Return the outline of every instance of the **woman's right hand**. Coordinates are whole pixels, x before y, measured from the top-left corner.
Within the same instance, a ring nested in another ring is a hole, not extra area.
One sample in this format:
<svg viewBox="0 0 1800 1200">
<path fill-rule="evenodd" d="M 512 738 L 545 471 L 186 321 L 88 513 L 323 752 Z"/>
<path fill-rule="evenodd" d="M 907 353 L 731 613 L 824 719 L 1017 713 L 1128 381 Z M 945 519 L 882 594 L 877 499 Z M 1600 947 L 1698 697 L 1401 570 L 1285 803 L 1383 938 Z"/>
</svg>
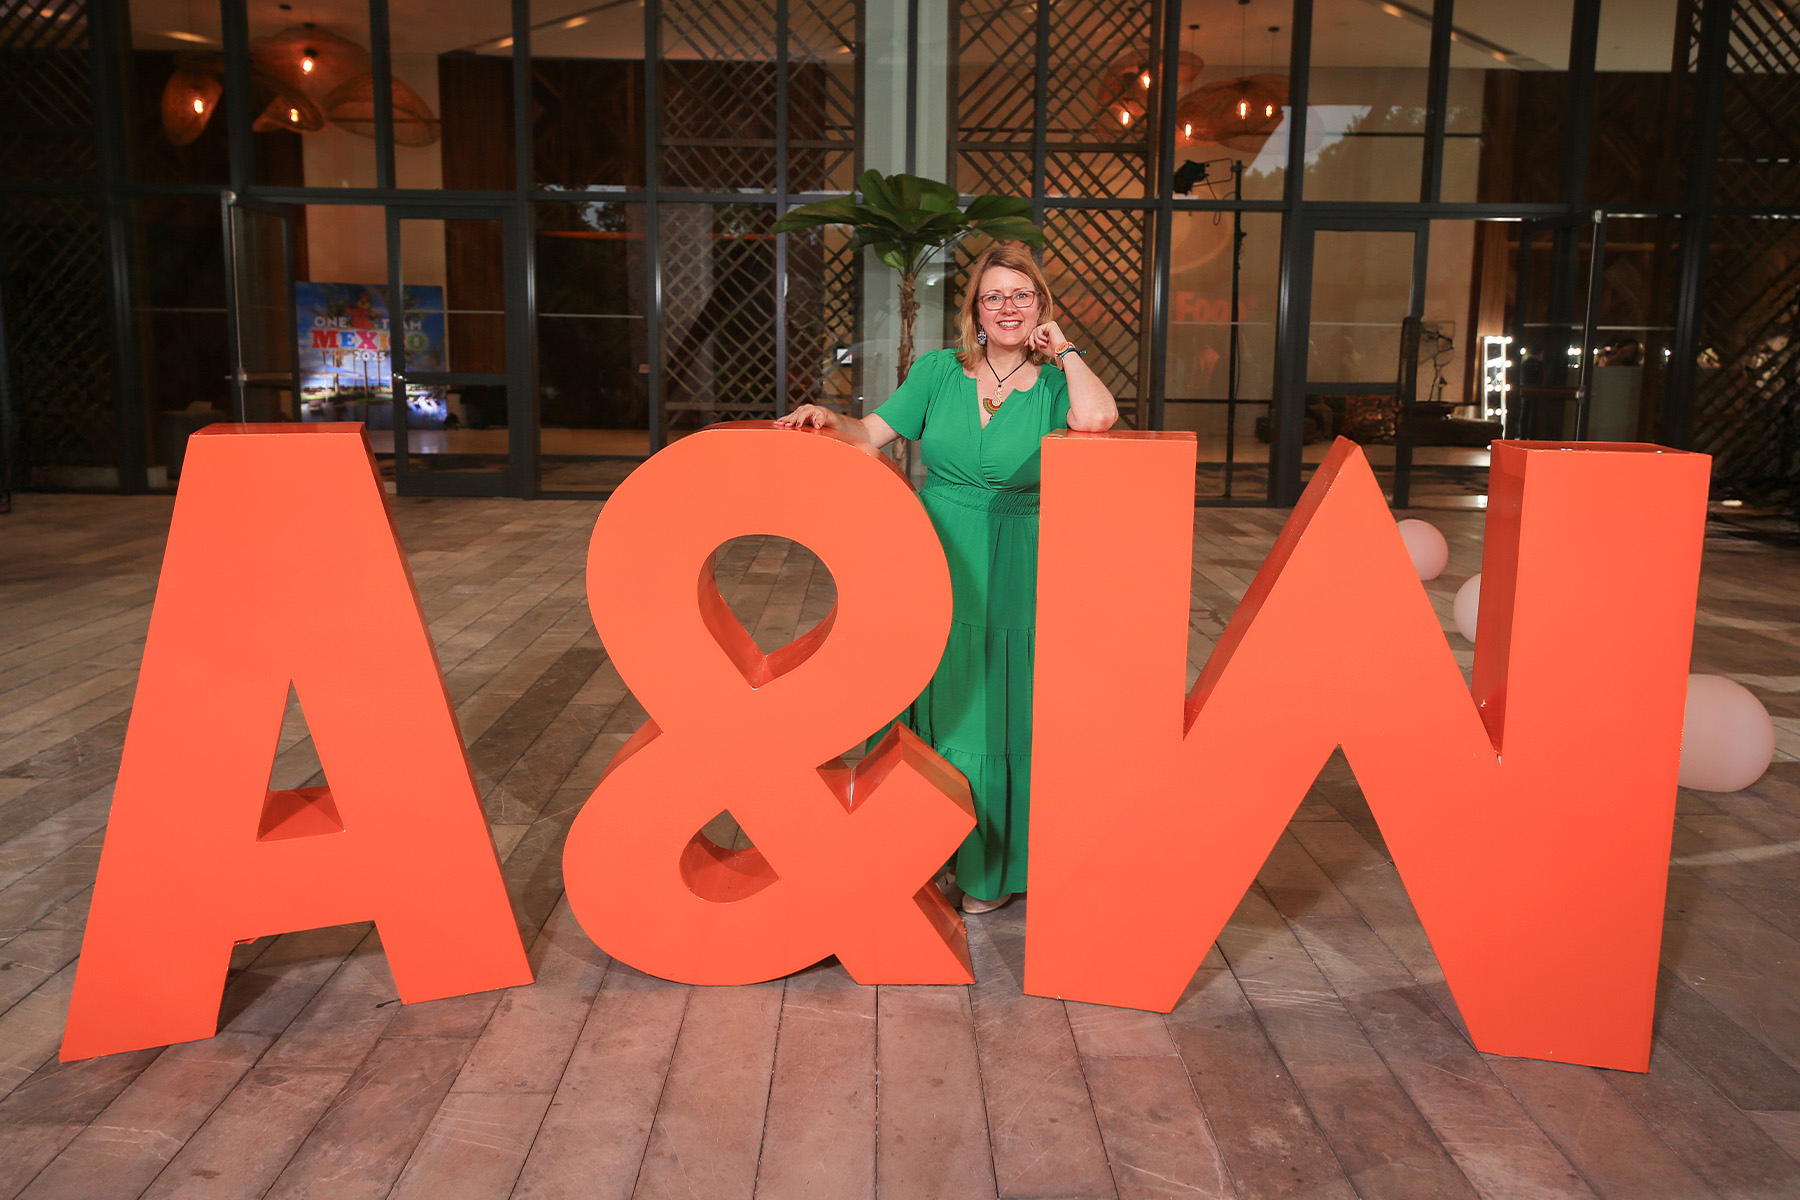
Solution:
<svg viewBox="0 0 1800 1200">
<path fill-rule="evenodd" d="M 832 410 L 815 404 L 804 404 L 775 420 L 775 424 L 780 427 L 799 428 L 813 427 L 832 429 L 840 429 L 842 425 L 841 415 Z"/>
</svg>

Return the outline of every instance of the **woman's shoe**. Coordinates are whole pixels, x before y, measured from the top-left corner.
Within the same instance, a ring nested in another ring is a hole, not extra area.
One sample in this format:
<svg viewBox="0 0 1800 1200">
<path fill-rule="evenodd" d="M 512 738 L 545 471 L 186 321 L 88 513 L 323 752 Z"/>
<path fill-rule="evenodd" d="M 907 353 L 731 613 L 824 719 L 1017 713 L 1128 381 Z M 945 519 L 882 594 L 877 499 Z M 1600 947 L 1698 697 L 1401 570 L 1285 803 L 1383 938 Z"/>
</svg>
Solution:
<svg viewBox="0 0 1800 1200">
<path fill-rule="evenodd" d="M 993 900 L 984 900 L 965 893 L 961 903 L 961 911 L 966 914 L 981 914 L 996 910 L 1006 905 L 1013 898 L 1011 894 L 1004 894 Z"/>
</svg>

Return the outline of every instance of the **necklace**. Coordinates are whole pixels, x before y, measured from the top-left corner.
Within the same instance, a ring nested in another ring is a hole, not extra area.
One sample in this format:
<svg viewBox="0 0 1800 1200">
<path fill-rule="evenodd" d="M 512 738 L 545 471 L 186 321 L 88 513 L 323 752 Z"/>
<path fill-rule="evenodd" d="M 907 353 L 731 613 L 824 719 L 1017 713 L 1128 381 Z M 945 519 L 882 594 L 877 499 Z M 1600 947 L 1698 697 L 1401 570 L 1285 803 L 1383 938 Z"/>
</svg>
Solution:
<svg viewBox="0 0 1800 1200">
<path fill-rule="evenodd" d="M 999 374 L 991 361 L 984 358 L 995 380 L 997 393 L 1003 386 L 1005 381 L 1015 374 L 1029 362 L 1030 356 L 1027 354 L 1011 369 L 1004 375 Z M 981 405 L 990 417 L 997 413 L 1006 400 L 997 394 L 994 398 L 980 397 Z"/>
</svg>

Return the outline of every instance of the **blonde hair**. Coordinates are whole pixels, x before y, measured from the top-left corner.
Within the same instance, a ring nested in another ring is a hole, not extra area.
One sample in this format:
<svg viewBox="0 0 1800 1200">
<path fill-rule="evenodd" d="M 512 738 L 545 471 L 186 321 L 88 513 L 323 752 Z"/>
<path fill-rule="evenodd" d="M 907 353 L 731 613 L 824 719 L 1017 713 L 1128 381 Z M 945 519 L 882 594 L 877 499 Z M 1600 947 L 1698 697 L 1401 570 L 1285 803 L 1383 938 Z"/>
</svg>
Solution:
<svg viewBox="0 0 1800 1200">
<path fill-rule="evenodd" d="M 957 311 L 958 350 L 957 356 L 964 369 L 973 370 L 985 357 L 985 350 L 977 340 L 978 323 L 977 312 L 982 279 L 989 269 L 1006 268 L 1028 276 L 1039 297 L 1037 324 L 1054 320 L 1054 302 L 1046 279 L 1037 263 L 1021 242 L 996 242 L 981 253 L 970 266 L 967 286 Z M 1030 353 L 1030 358 L 1041 366 L 1052 361 L 1047 353 L 1034 349 Z"/>
</svg>

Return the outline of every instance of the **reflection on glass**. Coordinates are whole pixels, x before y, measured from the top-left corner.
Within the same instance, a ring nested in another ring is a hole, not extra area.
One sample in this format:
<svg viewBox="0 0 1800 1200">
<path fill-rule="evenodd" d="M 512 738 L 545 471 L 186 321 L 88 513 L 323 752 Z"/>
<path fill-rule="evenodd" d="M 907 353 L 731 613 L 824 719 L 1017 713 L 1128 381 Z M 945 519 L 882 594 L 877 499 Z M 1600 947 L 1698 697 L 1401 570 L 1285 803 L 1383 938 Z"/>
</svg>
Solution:
<svg viewBox="0 0 1800 1200">
<path fill-rule="evenodd" d="M 151 465 L 164 465 L 170 478 L 178 476 L 187 436 L 207 423 L 231 419 L 230 369 L 224 257 L 218 202 L 211 197 L 150 197 L 134 201 L 134 296 L 143 391 L 151 436 Z M 284 332 L 291 345 L 292 329 Z"/>
<path fill-rule="evenodd" d="M 672 438 L 722 420 L 769 418 L 775 416 L 775 240 L 768 230 L 775 220 L 773 206 L 728 204 L 665 204 L 660 209 L 662 260 L 662 408 L 666 436 Z"/>
<path fill-rule="evenodd" d="M 313 187 L 372 187 L 376 185 L 370 44 L 366 6 L 346 3 L 316 15 L 329 19 L 301 20 L 291 6 L 248 4 L 256 160 L 259 181 Z"/>
<path fill-rule="evenodd" d="M 1391 390 L 1397 377 L 1400 327 L 1411 306 L 1414 235 L 1407 232 L 1324 230 L 1315 233 L 1307 378 L 1308 383 L 1378 383 Z"/>
<path fill-rule="evenodd" d="M 776 0 L 752 0 L 727 8 L 708 0 L 665 0 L 660 7 L 662 59 L 659 66 L 662 184 L 669 189 L 714 192 L 774 190 L 777 185 L 775 151 L 777 85 L 776 68 Z"/>
<path fill-rule="evenodd" d="M 428 0 L 388 0 L 395 117 L 395 174 L 397 186 L 408 188 L 503 189 L 513 187 L 513 107 L 510 12 L 507 6 L 495 4 L 442 5 Z M 372 117 L 373 87 L 363 88 Z"/>
<path fill-rule="evenodd" d="M 393 453 L 391 361 L 387 339 L 387 248 L 385 210 L 378 206 L 309 205 L 298 210 L 295 220 L 295 280 L 301 380 L 300 420 L 312 421 L 354 420 L 366 422 L 376 453 L 387 456 Z M 407 265 L 415 272 L 427 265 L 442 275 L 442 251 Z"/>
<path fill-rule="evenodd" d="M 1051 23 L 1048 70 L 1051 83 L 1043 116 L 1048 133 L 1046 190 L 1051 194 L 1106 198 L 1147 195 L 1151 176 L 1153 132 L 1158 127 L 1161 63 L 1155 52 L 1158 16 L 1152 5 L 1077 5 Z M 1081 87 L 1060 86 L 1067 80 L 1081 80 Z"/>
<path fill-rule="evenodd" d="M 1790 202 L 1800 188 L 1800 155 L 1795 148 L 1795 107 L 1797 67 L 1795 16 L 1792 7 L 1745 3 L 1736 6 L 1727 53 L 1714 200 L 1723 205 L 1764 205 Z M 1697 38 L 1698 20 L 1683 7 L 1688 19 L 1677 31 L 1677 60 L 1689 59 L 1689 38 Z"/>
<path fill-rule="evenodd" d="M 1108 385 L 1119 403 L 1123 425 L 1141 426 L 1139 402 L 1143 394 L 1149 333 L 1143 320 L 1146 264 L 1136 248 L 1153 243 L 1154 227 L 1150 213 L 1105 209 L 1053 209 L 1046 212 L 1043 269 L 1055 298 L 1059 324 L 1067 336 L 1084 350 L 1086 365 Z"/>
<path fill-rule="evenodd" d="M 1036 77 L 1036 12 L 1031 4 L 997 5 L 981 0 L 951 0 L 955 60 L 951 74 L 953 105 L 951 116 L 950 182 L 965 194 L 1026 194 L 1029 190 L 1032 171 Z"/>
<path fill-rule="evenodd" d="M 1308 200 L 1419 200 L 1428 82 L 1431 4 L 1372 5 L 1360 0 L 1323 0 L 1314 7 L 1313 53 L 1309 79 L 1304 191 Z"/>
<path fill-rule="evenodd" d="M 860 5 L 854 0 L 788 0 L 788 192 L 850 191 L 855 167 L 859 89 Z"/>
<path fill-rule="evenodd" d="M 508 392 L 504 383 L 456 378 L 476 374 L 500 374 L 507 370 L 504 226 L 495 219 L 460 218 L 446 220 L 405 218 L 399 222 L 403 312 L 401 329 L 391 334 L 403 348 L 405 408 L 406 446 L 408 471 L 500 471 L 506 468 L 509 445 Z M 436 372 L 450 375 L 448 380 L 431 379 Z"/>
<path fill-rule="evenodd" d="M 1650 441 L 1655 439 L 1666 397 L 1666 379 L 1671 359 L 1682 226 L 1678 218 L 1610 218 L 1607 224 L 1592 385 L 1589 390 L 1586 438 L 1598 441 Z"/>
<path fill-rule="evenodd" d="M 1173 114 L 1176 164 L 1222 159 L 1243 161 L 1242 197 L 1246 199 L 1279 199 L 1283 193 L 1289 148 L 1288 66 L 1291 52 L 1292 13 L 1288 0 L 1255 0 L 1245 5 L 1232 0 L 1184 0 L 1181 11 L 1176 106 Z M 1231 194 L 1214 184 L 1186 193 L 1217 198 Z M 1213 171 L 1214 181 L 1225 174 Z"/>
<path fill-rule="evenodd" d="M 632 466 L 650 453 L 647 381 L 644 206 L 592 202 L 536 206 L 536 274 L 539 411 L 541 424 L 541 487 L 547 491 L 606 491 L 617 485 Z"/>
<path fill-rule="evenodd" d="M 1442 197 L 1445 201 L 1548 202 L 1558 199 L 1562 184 L 1569 90 L 1568 64 L 1574 0 L 1464 0 L 1454 8 Z"/>
<path fill-rule="evenodd" d="M 530 9 L 532 27 L 533 165 L 538 188 L 549 189 L 600 187 L 636 188 L 644 185 L 644 122 L 643 113 L 644 13 L 640 3 L 595 3 L 591 0 L 533 0 Z"/>
<path fill-rule="evenodd" d="M 1225 495 L 1223 471 L 1206 465 L 1224 462 L 1229 430 L 1233 472 L 1232 495 L 1256 495 L 1266 484 L 1269 403 L 1273 385 L 1281 221 L 1279 214 L 1251 213 L 1241 215 L 1242 255 L 1234 272 L 1231 249 L 1234 227 L 1231 213 L 1176 212 L 1173 216 L 1165 422 L 1169 429 L 1193 429 L 1200 435 L 1201 494 Z M 1232 321 L 1231 297 L 1237 295 L 1237 322 Z M 1255 480 L 1246 480 L 1245 469 L 1255 473 Z"/>
<path fill-rule="evenodd" d="M 128 77 L 126 107 L 131 176 L 139 182 L 221 184 L 230 180 L 219 5 L 180 8 L 133 6 L 131 40 L 125 64 Z"/>
</svg>

